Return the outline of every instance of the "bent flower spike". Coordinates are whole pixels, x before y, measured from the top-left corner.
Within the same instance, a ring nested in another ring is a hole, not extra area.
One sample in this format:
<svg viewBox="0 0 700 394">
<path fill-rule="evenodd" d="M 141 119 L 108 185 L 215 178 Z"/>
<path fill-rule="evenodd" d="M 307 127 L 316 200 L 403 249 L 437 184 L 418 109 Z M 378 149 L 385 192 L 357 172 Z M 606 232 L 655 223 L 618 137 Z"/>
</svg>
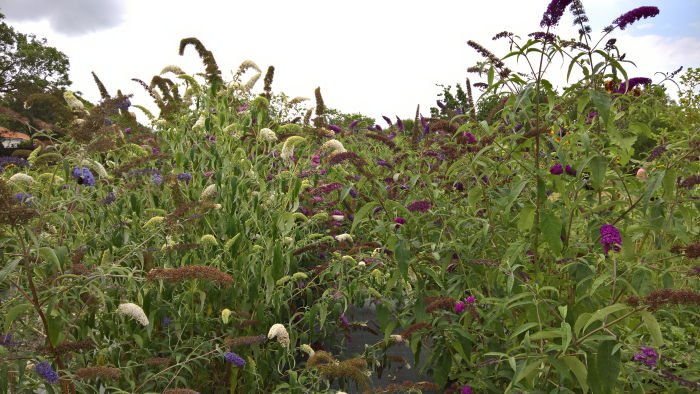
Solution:
<svg viewBox="0 0 700 394">
<path fill-rule="evenodd" d="M 268 335 L 268 339 L 276 339 L 281 345 L 285 347 L 289 347 L 290 341 L 289 335 L 284 325 L 277 323 L 272 326 L 269 330 Z"/>
<path fill-rule="evenodd" d="M 133 303 L 124 303 L 119 305 L 118 310 L 119 312 L 132 318 L 137 321 L 140 325 L 146 326 L 149 324 L 149 320 L 141 307 Z"/>
</svg>

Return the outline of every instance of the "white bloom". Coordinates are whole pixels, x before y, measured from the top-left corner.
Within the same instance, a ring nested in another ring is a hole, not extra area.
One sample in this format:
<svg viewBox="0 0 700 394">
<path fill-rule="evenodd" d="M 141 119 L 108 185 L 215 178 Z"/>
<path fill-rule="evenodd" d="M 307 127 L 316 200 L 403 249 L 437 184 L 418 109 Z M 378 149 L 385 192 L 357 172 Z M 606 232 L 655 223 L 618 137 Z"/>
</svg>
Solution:
<svg viewBox="0 0 700 394">
<path fill-rule="evenodd" d="M 193 126 L 193 130 L 204 130 L 205 126 L 206 119 L 205 115 L 202 114 Z"/>
<path fill-rule="evenodd" d="M 312 357 L 315 353 L 315 352 L 311 347 L 310 345 L 306 344 L 302 344 L 299 348 L 302 352 L 306 353 L 309 357 Z"/>
<path fill-rule="evenodd" d="M 391 335 L 390 338 L 391 341 L 395 341 L 397 343 L 401 343 L 405 341 L 405 339 L 400 335 Z"/>
<path fill-rule="evenodd" d="M 239 69 L 242 73 L 243 72 L 249 68 L 252 68 L 261 73 L 261 69 L 254 61 L 247 59 L 240 64 Z"/>
<path fill-rule="evenodd" d="M 359 267 L 365 267 L 366 265 L 365 261 L 360 261 L 358 264 Z"/>
<path fill-rule="evenodd" d="M 82 166 L 86 166 L 92 169 L 102 178 L 108 178 L 109 176 L 104 166 L 98 162 L 94 160 L 88 159 L 84 159 L 81 163 Z"/>
<path fill-rule="evenodd" d="M 133 318 L 134 319 L 144 326 L 147 326 L 149 323 L 148 319 L 141 307 L 133 303 L 125 303 L 119 305 L 118 310 L 121 313 Z"/>
<path fill-rule="evenodd" d="M 84 104 L 75 96 L 73 92 L 69 91 L 63 92 L 64 98 L 68 106 L 72 111 L 84 111 Z"/>
<path fill-rule="evenodd" d="M 274 142 L 278 140 L 276 133 L 272 130 L 268 128 L 262 128 L 259 133 L 260 137 L 269 142 Z"/>
<path fill-rule="evenodd" d="M 258 72 L 250 78 L 245 84 L 243 87 L 244 90 L 249 91 L 251 90 L 258 80 L 260 78 L 261 74 L 262 73 Z"/>
<path fill-rule="evenodd" d="M 207 186 L 204 190 L 201 195 L 201 198 L 205 199 L 214 197 L 217 193 L 217 188 L 216 184 L 212 184 L 212 185 Z"/>
<path fill-rule="evenodd" d="M 344 215 L 331 215 L 332 218 L 336 221 L 342 221 L 344 219 Z"/>
<path fill-rule="evenodd" d="M 295 104 L 300 103 L 304 101 L 309 100 L 309 98 L 300 96 L 296 96 L 298 97 L 295 97 L 289 101 L 289 104 Z"/>
<path fill-rule="evenodd" d="M 327 141 L 322 145 L 321 149 L 324 150 L 329 150 L 329 149 L 333 151 L 333 153 L 341 153 L 346 152 L 346 150 L 341 142 L 335 139 L 332 139 Z"/>
<path fill-rule="evenodd" d="M 290 343 L 289 335 L 284 325 L 278 323 L 271 326 L 271 327 L 268 333 L 268 339 L 272 339 L 276 338 L 279 343 L 284 346 L 288 347 Z"/>
<path fill-rule="evenodd" d="M 353 239 L 351 235 L 346 233 L 341 234 L 337 235 L 336 234 L 335 239 L 339 242 L 353 242 Z"/>
<path fill-rule="evenodd" d="M 170 72 L 177 75 L 184 74 L 186 73 L 179 67 L 175 65 L 168 65 L 161 70 L 160 75 L 166 74 L 166 73 Z"/>
<path fill-rule="evenodd" d="M 230 309 L 226 308 L 221 311 L 221 317 L 224 324 L 227 324 L 229 320 L 229 318 L 231 314 L 232 313 Z"/>
<path fill-rule="evenodd" d="M 33 183 L 34 181 L 33 177 L 23 173 L 17 173 L 15 174 L 9 178 L 9 182 L 12 183 Z"/>
<path fill-rule="evenodd" d="M 305 138 L 298 136 L 291 136 L 285 140 L 284 144 L 281 151 L 280 157 L 285 160 L 290 160 L 294 153 L 294 147 L 298 144 L 305 141 Z"/>
</svg>

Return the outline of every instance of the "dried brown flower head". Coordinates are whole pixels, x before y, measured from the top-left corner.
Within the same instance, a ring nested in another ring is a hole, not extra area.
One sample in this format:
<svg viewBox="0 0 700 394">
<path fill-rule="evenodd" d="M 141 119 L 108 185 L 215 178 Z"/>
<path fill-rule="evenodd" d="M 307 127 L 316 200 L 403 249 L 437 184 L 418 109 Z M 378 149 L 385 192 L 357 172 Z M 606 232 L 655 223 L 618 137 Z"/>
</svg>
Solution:
<svg viewBox="0 0 700 394">
<path fill-rule="evenodd" d="M 446 296 L 441 296 L 437 297 L 430 297 L 426 299 L 428 305 L 425 312 L 432 313 L 438 310 L 452 310 L 456 302 L 454 298 Z"/>
<path fill-rule="evenodd" d="M 627 303 L 636 307 L 642 305 L 646 305 L 652 310 L 656 310 L 665 305 L 700 305 L 700 292 L 692 290 L 680 289 L 658 289 L 653 291 L 645 297 L 640 297 L 632 296 L 627 299 Z"/>
<path fill-rule="evenodd" d="M 75 373 L 78 378 L 84 380 L 96 378 L 107 379 L 119 379 L 121 376 L 121 372 L 118 368 L 108 367 L 87 367 L 78 369 Z"/>
<path fill-rule="evenodd" d="M 163 366 L 168 365 L 170 364 L 170 360 L 169 358 L 161 357 L 153 357 L 151 358 L 145 359 L 144 362 L 146 365 L 153 366 Z"/>
</svg>

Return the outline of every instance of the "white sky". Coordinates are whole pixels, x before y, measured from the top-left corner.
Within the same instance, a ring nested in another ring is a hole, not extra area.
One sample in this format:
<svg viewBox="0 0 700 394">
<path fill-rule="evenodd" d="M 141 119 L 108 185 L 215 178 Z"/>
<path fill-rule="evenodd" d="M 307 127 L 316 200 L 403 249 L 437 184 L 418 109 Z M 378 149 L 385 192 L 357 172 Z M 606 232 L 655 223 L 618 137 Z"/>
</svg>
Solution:
<svg viewBox="0 0 700 394">
<path fill-rule="evenodd" d="M 154 108 L 148 95 L 130 79 L 136 77 L 147 82 L 166 65 L 175 64 L 192 74 L 204 69 L 193 47 L 188 47 L 182 57 L 177 54 L 180 38 L 195 36 L 213 53 L 225 79 L 230 80 L 232 73 L 244 59 L 252 59 L 264 70 L 271 64 L 276 68 L 272 91 L 312 98 L 314 89 L 320 85 L 327 106 L 347 112 L 359 112 L 377 118 L 382 115 L 412 117 L 418 104 L 426 115 L 440 90 L 435 84 L 464 83 L 467 68 L 481 58 L 465 44 L 468 39 L 475 40 L 499 55 L 506 54 L 490 37 L 503 30 L 508 30 L 523 37 L 536 29 L 550 0 L 493 0 L 489 1 L 451 0 L 414 1 L 376 0 L 296 0 L 219 1 L 209 0 L 0 0 L 0 12 L 5 13 L 7 22 L 23 33 L 34 33 L 69 56 L 74 90 L 81 91 L 88 100 L 98 101 L 100 96 L 89 72 L 95 71 L 112 94 L 118 89 L 136 95 L 132 102 Z M 681 66 L 700 67 L 700 16 L 687 17 L 700 9 L 700 0 L 668 0 L 640 2 L 631 0 L 583 0 L 596 36 L 619 15 L 641 5 L 656 5 L 662 10 L 659 17 L 638 22 L 623 32 L 615 31 L 619 46 L 639 67 L 628 69 L 630 76 L 647 76 L 659 81 L 654 71 L 671 71 Z M 566 38 L 575 37 L 576 29 L 571 26 L 572 16 L 567 12 L 556 32 Z M 688 6 L 682 23 L 674 24 L 674 15 L 664 14 L 664 4 L 677 10 L 680 3 Z M 566 68 L 553 67 L 549 78 L 560 84 Z M 262 89 L 262 77 L 255 89 Z"/>
</svg>

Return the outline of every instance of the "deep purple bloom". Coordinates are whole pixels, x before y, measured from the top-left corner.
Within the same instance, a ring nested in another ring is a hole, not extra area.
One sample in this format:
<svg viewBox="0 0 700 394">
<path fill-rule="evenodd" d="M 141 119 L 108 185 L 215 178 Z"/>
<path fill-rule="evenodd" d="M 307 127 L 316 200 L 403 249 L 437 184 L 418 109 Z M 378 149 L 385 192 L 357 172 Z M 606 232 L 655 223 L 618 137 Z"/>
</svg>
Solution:
<svg viewBox="0 0 700 394">
<path fill-rule="evenodd" d="M 153 173 L 151 178 L 153 183 L 158 186 L 162 183 L 162 178 L 160 174 L 156 173 Z"/>
<path fill-rule="evenodd" d="M 415 201 L 408 205 L 407 209 L 412 212 L 427 212 L 432 206 L 432 205 L 429 201 L 425 200 L 418 200 L 420 201 Z"/>
<path fill-rule="evenodd" d="M 59 377 L 57 373 L 53 369 L 49 362 L 44 361 L 39 363 L 35 366 L 35 370 L 39 376 L 40 376 L 50 384 L 54 384 L 59 381 Z"/>
<path fill-rule="evenodd" d="M 464 301 L 463 301 L 457 301 L 454 306 L 454 310 L 456 314 L 460 314 L 465 311 L 466 305 Z"/>
<path fill-rule="evenodd" d="M 376 164 L 380 166 L 386 167 L 390 167 L 387 161 L 382 159 L 377 159 Z"/>
<path fill-rule="evenodd" d="M 244 111 L 248 109 L 249 105 L 248 103 L 247 103 L 243 105 L 239 107 L 238 106 L 237 112 L 239 113 Z"/>
<path fill-rule="evenodd" d="M 353 198 L 357 198 L 359 194 L 358 191 L 353 188 L 354 189 L 350 189 L 349 193 Z"/>
<path fill-rule="evenodd" d="M 428 124 L 427 126 L 427 121 L 421 114 L 420 119 L 422 128 L 424 133 L 427 134 L 429 131 Z"/>
<path fill-rule="evenodd" d="M 470 132 L 465 132 L 464 134 L 463 132 L 463 137 L 466 138 L 467 142 L 470 144 L 475 144 L 477 141 L 476 137 Z"/>
<path fill-rule="evenodd" d="M 401 217 L 398 217 L 394 219 L 395 227 L 397 229 L 401 227 L 401 225 L 406 224 L 407 222 L 405 218 Z"/>
<path fill-rule="evenodd" d="M 632 78 L 626 82 L 623 83 L 613 92 L 619 94 L 623 94 L 630 91 L 639 85 L 648 85 L 652 83 L 652 81 L 650 78 L 640 77 Z"/>
<path fill-rule="evenodd" d="M 378 132 L 382 132 L 383 130 L 381 126 L 377 124 L 375 124 L 374 129 L 374 130 Z"/>
<path fill-rule="evenodd" d="M 161 323 L 164 326 L 162 327 L 167 327 L 171 324 L 172 320 L 168 317 L 166 316 L 162 318 Z"/>
<path fill-rule="evenodd" d="M 570 166 L 571 165 L 566 165 L 565 167 L 565 171 L 567 175 L 574 176 L 574 178 L 577 174 L 577 171 Z"/>
<path fill-rule="evenodd" d="M 239 367 L 243 367 L 246 365 L 246 361 L 241 357 L 235 353 L 231 352 L 224 352 L 224 357 L 226 361 L 235 365 Z"/>
<path fill-rule="evenodd" d="M 489 183 L 489 179 L 487 175 L 483 175 L 481 179 L 484 184 L 488 184 Z"/>
<path fill-rule="evenodd" d="M 152 154 L 154 155 L 158 155 L 160 153 L 160 149 L 157 147 L 152 147 Z"/>
<path fill-rule="evenodd" d="M 192 180 L 192 176 L 190 173 L 184 172 L 185 173 L 180 173 L 177 175 L 177 179 L 178 181 L 189 182 Z"/>
<path fill-rule="evenodd" d="M 125 127 L 124 133 L 126 134 L 130 134 L 132 132 L 132 128 L 131 127 L 127 127 L 126 129 Z"/>
<path fill-rule="evenodd" d="M 475 296 L 471 295 L 466 298 L 465 302 L 470 305 L 474 305 L 476 303 L 476 299 Z"/>
<path fill-rule="evenodd" d="M 131 102 L 129 98 L 127 97 L 125 97 L 118 106 L 118 108 L 126 112 L 131 105 Z"/>
<path fill-rule="evenodd" d="M 522 129 L 523 125 L 522 123 L 518 123 L 513 130 L 514 133 L 516 133 L 520 131 Z"/>
<path fill-rule="evenodd" d="M 348 127 L 349 129 L 354 130 L 358 123 L 361 120 L 357 119 L 351 122 Z"/>
<path fill-rule="evenodd" d="M 599 116 L 598 112 L 594 111 L 591 111 L 587 116 L 585 123 L 587 124 L 591 124 L 593 120 L 594 119 Z"/>
<path fill-rule="evenodd" d="M 116 201 L 116 196 L 114 192 L 109 192 L 106 197 L 102 200 L 102 203 L 105 205 L 109 205 Z"/>
<path fill-rule="evenodd" d="M 382 116 L 382 118 L 386 121 L 390 128 L 391 127 L 393 126 L 393 123 L 392 123 L 390 118 L 386 116 Z"/>
<path fill-rule="evenodd" d="M 328 127 L 328 128 L 336 133 L 340 133 L 342 132 L 342 128 L 336 125 L 332 124 L 331 123 Z"/>
<path fill-rule="evenodd" d="M 620 16 L 613 21 L 613 24 L 618 26 L 622 31 L 629 25 L 641 19 L 657 16 L 660 12 L 658 8 L 653 6 L 643 6 L 632 10 Z"/>
<path fill-rule="evenodd" d="M 552 0 L 548 6 L 546 11 L 543 16 L 540 25 L 543 28 L 556 26 L 566 9 L 570 4 L 573 0 Z"/>
<path fill-rule="evenodd" d="M 658 354 L 653 348 L 645 346 L 641 348 L 641 352 L 634 354 L 634 361 L 640 362 L 644 364 L 649 367 L 653 367 L 656 366 L 658 358 Z"/>
<path fill-rule="evenodd" d="M 600 229 L 601 240 L 600 241 L 603 247 L 606 256 L 611 248 L 612 249 L 617 252 L 620 251 L 620 246 L 622 242 L 621 236 L 617 228 L 613 225 L 609 224 L 604 224 Z"/>
<path fill-rule="evenodd" d="M 463 385 L 461 389 L 461 394 L 472 394 L 474 393 L 472 388 L 468 385 Z"/>
<path fill-rule="evenodd" d="M 216 137 L 215 135 L 211 135 L 207 134 L 206 136 L 205 134 L 205 139 L 210 143 L 215 143 L 216 141 Z"/>
<path fill-rule="evenodd" d="M 113 123 L 110 119 L 106 118 L 104 120 L 104 125 L 107 126 L 111 126 Z"/>
<path fill-rule="evenodd" d="M 78 184 L 84 185 L 89 187 L 90 186 L 94 186 L 96 183 L 94 176 L 88 167 L 74 167 L 72 175 L 76 180 Z"/>
<path fill-rule="evenodd" d="M 402 132 L 406 129 L 405 128 L 403 121 L 397 116 L 396 115 L 396 120 L 398 129 L 401 133 Z"/>
<path fill-rule="evenodd" d="M 562 174 L 564 170 L 562 165 L 559 163 L 555 163 L 550 169 L 550 173 L 553 175 L 560 175 Z"/>
<path fill-rule="evenodd" d="M 447 108 L 445 104 L 439 100 L 436 101 L 436 102 L 439 108 L 443 110 L 445 110 Z"/>
<path fill-rule="evenodd" d="M 342 189 L 343 185 L 341 183 L 337 182 L 332 182 L 334 183 L 324 184 L 319 186 L 311 190 L 310 193 L 315 195 L 322 194 L 327 194 L 332 192 L 336 190 Z"/>
<path fill-rule="evenodd" d="M 312 156 L 311 161 L 312 166 L 317 167 L 320 165 L 320 152 L 317 152 Z"/>
<path fill-rule="evenodd" d="M 464 189 L 464 184 L 462 182 L 458 182 L 454 184 L 454 188 L 458 191 L 463 192 L 465 188 Z"/>
</svg>

